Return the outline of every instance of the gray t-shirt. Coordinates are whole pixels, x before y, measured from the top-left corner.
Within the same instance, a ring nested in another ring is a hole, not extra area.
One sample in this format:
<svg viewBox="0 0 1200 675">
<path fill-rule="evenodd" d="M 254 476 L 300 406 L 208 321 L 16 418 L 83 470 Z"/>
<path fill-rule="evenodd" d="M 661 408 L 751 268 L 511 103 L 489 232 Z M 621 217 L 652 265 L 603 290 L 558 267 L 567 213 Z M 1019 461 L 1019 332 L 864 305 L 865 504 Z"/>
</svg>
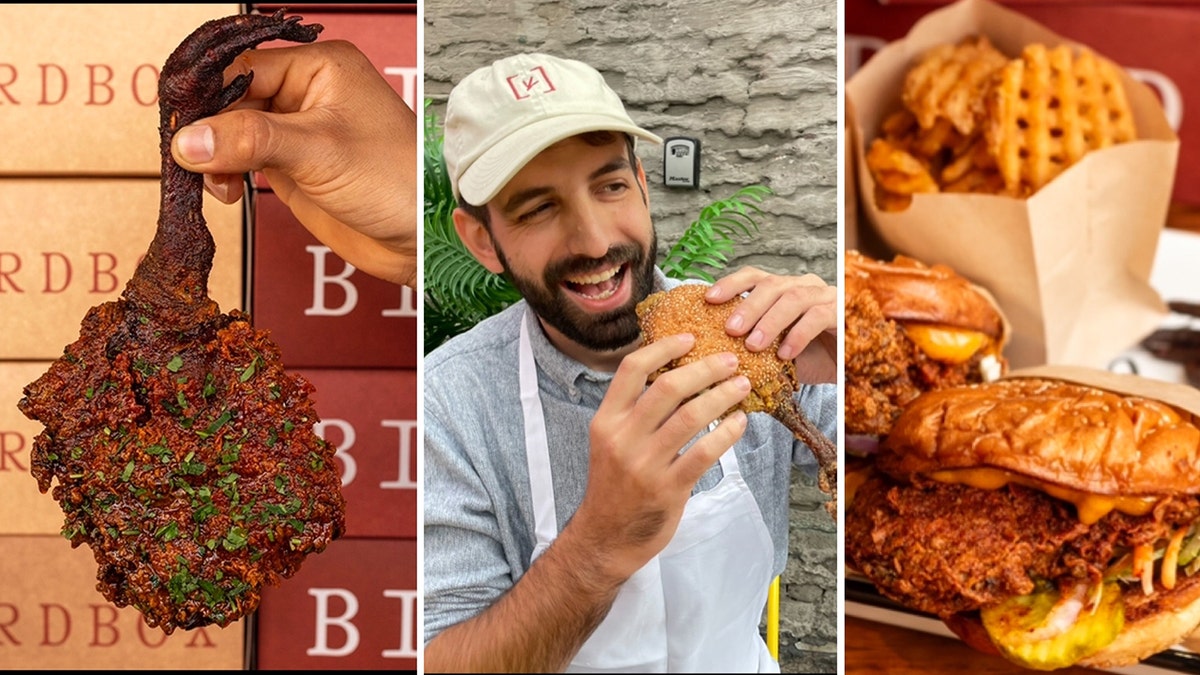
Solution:
<svg viewBox="0 0 1200 675">
<path fill-rule="evenodd" d="M 426 643 L 446 628 L 479 614 L 511 588 L 527 570 L 536 542 L 518 382 L 518 338 L 526 306 L 523 301 L 487 319 L 428 354 L 424 363 L 424 622 Z M 594 371 L 555 349 L 530 313 L 530 337 L 546 424 L 559 531 L 581 503 L 587 483 L 590 422 L 614 374 Z M 788 554 L 789 487 L 791 465 L 815 475 L 816 463 L 809 449 L 781 424 L 766 414 L 751 414 L 745 435 L 735 447 L 740 469 L 759 506 L 775 545 L 774 574 L 783 572 Z M 797 396 L 807 417 L 830 438 L 834 438 L 836 419 L 836 385 L 804 386 Z M 723 476 L 717 463 L 699 481 L 693 493 L 713 488 Z M 656 271 L 656 289 L 670 288 L 680 283 Z"/>
</svg>

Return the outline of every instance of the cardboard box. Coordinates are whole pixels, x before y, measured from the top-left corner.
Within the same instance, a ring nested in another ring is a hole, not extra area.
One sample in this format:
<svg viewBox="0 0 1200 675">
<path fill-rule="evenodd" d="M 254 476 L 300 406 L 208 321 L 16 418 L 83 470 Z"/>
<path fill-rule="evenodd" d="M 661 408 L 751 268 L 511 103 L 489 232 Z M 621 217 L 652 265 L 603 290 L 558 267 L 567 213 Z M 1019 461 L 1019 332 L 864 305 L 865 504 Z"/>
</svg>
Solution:
<svg viewBox="0 0 1200 675">
<path fill-rule="evenodd" d="M 301 5 L 287 5 L 289 15 L 299 15 L 303 17 L 302 23 L 320 23 L 324 28 L 317 40 L 345 40 L 353 43 L 365 54 L 411 109 L 417 110 L 419 70 L 417 66 L 417 15 L 415 5 L 399 6 L 378 5 L 367 12 L 347 11 L 327 5 L 308 7 Z M 270 184 L 261 172 L 255 172 L 254 180 L 259 188 L 268 188 Z M 279 5 L 258 5 L 260 12 L 274 11 Z M 263 48 L 289 46 L 284 42 L 264 43 Z"/>
<path fill-rule="evenodd" d="M 222 628 L 212 626 L 188 630 L 177 630 L 168 637 L 160 629 L 147 627 L 136 608 L 117 608 L 96 591 L 96 564 L 90 549 L 85 546 L 73 549 L 65 538 L 54 536 L 0 536 L 0 652 L 4 669 L 120 670 L 133 667 L 162 670 L 233 670 L 243 668 L 246 658 L 244 620 Z"/>
<path fill-rule="evenodd" d="M 1120 2 L 1089 3 L 1086 8 L 1065 0 L 999 0 L 999 4 L 1007 5 L 1066 38 L 1086 45 L 1128 69 L 1131 75 L 1151 86 L 1162 101 L 1169 122 L 1182 141 L 1172 199 L 1186 204 L 1200 204 L 1200 112 L 1200 60 L 1190 57 L 1200 30 L 1200 12 L 1195 12 L 1194 3 Z M 912 0 L 845 0 L 845 66 L 847 78 L 888 42 L 903 37 L 917 20 L 930 12 L 950 4 L 950 0 L 930 0 L 923 2 Z"/>
<path fill-rule="evenodd" d="M 272 192 L 256 191 L 252 247 L 251 311 L 256 325 L 270 329 L 272 337 L 281 348 L 284 363 L 290 368 L 415 368 L 417 359 L 417 301 L 414 289 L 389 283 L 355 269 L 315 239 Z"/>
<path fill-rule="evenodd" d="M 317 388 L 313 398 L 320 421 L 313 429 L 337 448 L 336 458 L 341 471 L 343 494 L 346 499 L 346 536 L 415 538 L 417 534 L 417 463 L 418 439 L 416 423 L 416 370 L 326 370 L 296 370 Z"/>
<path fill-rule="evenodd" d="M 0 362 L 0 535 L 58 535 L 63 525 L 63 514 L 58 504 L 49 493 L 44 494 L 39 491 L 37 482 L 30 472 L 30 457 L 34 440 L 43 428 L 41 424 L 24 416 L 17 407 L 24 387 L 42 375 L 50 366 L 50 362 Z"/>
<path fill-rule="evenodd" d="M 347 670 L 364 669 L 415 670 L 418 644 L 417 605 L 417 547 L 414 539 L 342 539 L 332 542 L 323 553 L 309 557 L 296 575 L 278 587 L 265 589 L 257 617 L 254 668 L 262 670 Z"/>
<path fill-rule="evenodd" d="M 167 58 L 183 39 L 207 20 L 241 13 L 239 4 L 158 4 L 134 5 L 92 4 L 7 4 L 0 8 L 0 138 L 4 138 L 4 150 L 0 155 L 0 175 L 124 175 L 157 176 L 160 171 L 157 88 L 158 75 Z"/>
<path fill-rule="evenodd" d="M 0 179 L 0 335 L 0 360 L 54 360 L 60 357 L 65 346 L 78 338 L 81 321 L 90 307 L 118 298 L 154 236 L 159 213 L 160 187 L 159 179 L 12 179 Z M 217 246 L 209 282 L 209 294 L 224 311 L 243 307 L 243 214 L 241 205 L 225 205 L 206 195 L 204 214 Z"/>
</svg>

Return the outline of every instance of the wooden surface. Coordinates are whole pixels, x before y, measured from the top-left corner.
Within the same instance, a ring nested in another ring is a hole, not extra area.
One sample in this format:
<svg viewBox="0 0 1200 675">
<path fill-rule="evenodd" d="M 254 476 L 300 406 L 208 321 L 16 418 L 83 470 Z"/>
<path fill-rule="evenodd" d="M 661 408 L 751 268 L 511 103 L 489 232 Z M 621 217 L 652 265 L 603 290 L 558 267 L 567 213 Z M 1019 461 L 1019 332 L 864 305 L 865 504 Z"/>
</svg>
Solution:
<svg viewBox="0 0 1200 675">
<path fill-rule="evenodd" d="M 845 674 L 932 675 L 944 674 L 993 675 L 1028 675 L 1037 671 L 1024 669 L 999 657 L 978 652 L 956 639 L 847 616 L 845 620 Z M 1097 675 L 1103 671 L 1081 668 L 1069 668 L 1053 671 L 1057 675 Z"/>
</svg>

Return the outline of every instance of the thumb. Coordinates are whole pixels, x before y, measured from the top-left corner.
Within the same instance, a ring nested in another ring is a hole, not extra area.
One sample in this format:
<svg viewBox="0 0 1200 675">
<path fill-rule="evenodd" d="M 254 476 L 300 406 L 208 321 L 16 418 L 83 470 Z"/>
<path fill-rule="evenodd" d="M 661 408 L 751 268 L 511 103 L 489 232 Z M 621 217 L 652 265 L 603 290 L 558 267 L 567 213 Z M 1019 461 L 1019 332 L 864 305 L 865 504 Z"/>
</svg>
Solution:
<svg viewBox="0 0 1200 675">
<path fill-rule="evenodd" d="M 285 139 L 297 137 L 282 128 L 285 124 L 281 116 L 250 109 L 228 111 L 219 115 L 199 120 L 178 130 L 172 139 L 171 150 L 175 161 L 182 167 L 193 172 L 209 174 L 241 174 L 269 167 L 276 168 L 291 166 L 298 156 L 298 149 Z"/>
</svg>

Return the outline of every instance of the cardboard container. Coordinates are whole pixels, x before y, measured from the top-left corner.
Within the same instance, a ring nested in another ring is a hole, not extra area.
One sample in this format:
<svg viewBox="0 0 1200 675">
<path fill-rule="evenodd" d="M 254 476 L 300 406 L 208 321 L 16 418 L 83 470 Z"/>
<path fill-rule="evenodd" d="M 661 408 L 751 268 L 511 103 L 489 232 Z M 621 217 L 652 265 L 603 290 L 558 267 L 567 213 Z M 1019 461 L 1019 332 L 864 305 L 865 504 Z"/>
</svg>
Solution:
<svg viewBox="0 0 1200 675">
<path fill-rule="evenodd" d="M 90 307 L 118 298 L 153 238 L 158 218 L 160 183 L 158 179 L 0 179 L 0 335 L 0 360 L 54 360 L 61 356 L 64 347 L 78 338 L 81 321 Z M 225 205 L 206 195 L 204 214 L 217 246 L 209 282 L 209 294 L 224 311 L 242 307 L 243 255 L 243 217 L 241 205 Z"/>
<path fill-rule="evenodd" d="M 42 375 L 49 366 L 50 362 L 0 362 L 0 535 L 19 535 L 34 534 L 57 535 L 61 532 L 64 518 L 60 507 L 50 494 L 44 494 L 39 491 L 37 482 L 30 472 L 30 457 L 34 440 L 43 428 L 41 424 L 25 417 L 17 407 L 24 387 Z"/>
<path fill-rule="evenodd" d="M 223 628 L 212 626 L 185 631 L 177 630 L 168 637 L 160 629 L 147 627 L 136 608 L 116 608 L 96 590 L 96 563 L 88 546 L 73 549 L 65 538 L 55 536 L 0 536 L 0 650 L 4 669 L 120 670 L 134 667 L 157 670 L 234 670 L 244 668 L 246 639 L 242 620 Z"/>
<path fill-rule="evenodd" d="M 417 547 L 414 539 L 343 539 L 332 542 L 322 554 L 310 556 L 296 575 L 279 587 L 265 589 L 257 615 L 255 668 L 262 670 L 351 670 L 360 669 L 415 670 L 418 640 L 417 609 Z"/>
<path fill-rule="evenodd" d="M 0 175 L 124 175 L 157 176 L 160 172 L 157 87 L 158 75 L 167 58 L 184 38 L 206 21 L 240 13 L 239 4 L 158 4 L 135 5 L 91 4 L 7 4 L 0 8 L 0 45 L 5 46 L 0 62 L 0 138 L 4 138 L 4 150 L 0 155 Z"/>
<path fill-rule="evenodd" d="M 905 211 L 882 213 L 872 198 L 875 183 L 864 159 L 866 144 L 875 137 L 880 121 L 897 106 L 904 75 L 915 59 L 930 47 L 979 33 L 987 35 L 1001 52 L 1012 55 L 1032 41 L 1054 46 L 1066 41 L 1024 16 L 986 0 L 964 0 L 924 17 L 904 39 L 891 43 L 877 54 L 847 83 L 847 117 L 852 129 L 861 226 L 869 225 L 888 248 L 930 264 L 943 263 L 994 294 L 1015 330 L 1006 355 L 1014 368 L 1051 364 L 1103 367 L 1112 355 L 1133 344 L 1158 325 L 1166 314 L 1165 304 L 1149 284 L 1149 274 L 1168 209 L 1179 142 L 1152 92 L 1123 73 L 1124 84 L 1132 106 L 1140 139 L 1088 154 L 1026 200 L 986 194 L 920 194 Z"/>
<path fill-rule="evenodd" d="M 320 23 L 324 28 L 317 41 L 346 40 L 353 43 L 364 53 L 410 108 L 416 110 L 419 73 L 417 66 L 417 15 L 415 5 L 368 5 L 370 11 L 347 11 L 347 7 L 313 3 L 310 7 L 300 4 L 286 6 L 288 15 L 301 15 L 304 23 Z M 254 172 L 254 183 L 261 188 L 269 188 L 269 182 L 261 172 Z M 280 5 L 256 5 L 257 10 L 265 12 L 275 11 Z M 283 47 L 290 43 L 276 41 L 263 44 L 262 48 Z"/>
<path fill-rule="evenodd" d="M 341 470 L 343 494 L 346 500 L 346 536 L 415 538 L 417 534 L 417 494 L 416 471 L 418 444 L 416 421 L 416 370 L 296 370 L 315 386 L 314 402 L 321 421 L 314 427 L 317 434 L 337 447 L 336 458 Z"/>
<path fill-rule="evenodd" d="M 1200 28 L 1200 15 L 1193 0 L 1000 0 L 1000 4 L 1009 6 L 1049 29 L 1093 48 L 1126 68 L 1133 77 L 1148 84 L 1163 103 L 1167 120 L 1181 140 L 1177 177 L 1173 185 L 1172 200 L 1191 205 L 1200 204 L 1200 112 L 1200 60 L 1191 57 Z M 950 0 L 843 0 L 845 8 L 846 75 L 850 77 L 888 42 L 904 36 L 919 18 L 950 4 Z"/>
<path fill-rule="evenodd" d="M 386 282 L 355 269 L 317 241 L 272 192 L 256 192 L 252 250 L 251 310 L 256 325 L 268 328 L 281 349 L 284 363 L 290 368 L 415 368 L 417 358 L 416 293 L 410 288 Z"/>
</svg>

